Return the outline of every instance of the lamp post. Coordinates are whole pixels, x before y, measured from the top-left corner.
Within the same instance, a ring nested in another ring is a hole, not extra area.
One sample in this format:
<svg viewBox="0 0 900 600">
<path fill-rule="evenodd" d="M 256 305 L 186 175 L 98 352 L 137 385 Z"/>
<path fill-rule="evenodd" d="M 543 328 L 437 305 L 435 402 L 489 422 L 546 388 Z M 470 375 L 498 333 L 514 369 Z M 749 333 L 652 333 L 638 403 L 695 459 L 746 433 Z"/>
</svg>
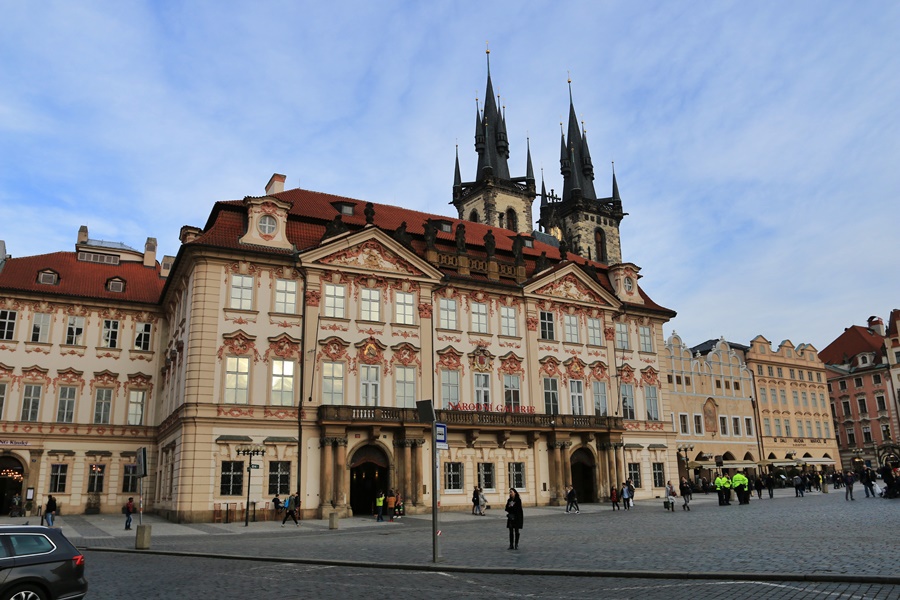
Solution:
<svg viewBox="0 0 900 600">
<path fill-rule="evenodd" d="M 693 451 L 694 446 L 689 444 L 681 444 L 677 446 L 677 451 L 679 454 L 684 451 L 684 457 L 685 477 L 690 481 L 689 473 L 690 473 L 688 466 L 689 458 L 688 453 Z"/>
<path fill-rule="evenodd" d="M 240 446 L 236 451 L 237 455 L 248 456 L 249 458 L 249 464 L 247 470 L 248 474 L 247 483 L 247 500 L 245 516 L 245 527 L 249 526 L 250 496 L 250 487 L 252 470 L 259 468 L 259 465 L 253 463 L 253 457 L 263 455 L 265 454 L 265 447 L 258 445 Z"/>
<path fill-rule="evenodd" d="M 863 459 L 860 457 L 864 453 L 864 449 L 858 447 L 851 450 L 855 457 L 852 459 L 853 469 L 855 471 L 860 471 L 862 468 Z"/>
</svg>

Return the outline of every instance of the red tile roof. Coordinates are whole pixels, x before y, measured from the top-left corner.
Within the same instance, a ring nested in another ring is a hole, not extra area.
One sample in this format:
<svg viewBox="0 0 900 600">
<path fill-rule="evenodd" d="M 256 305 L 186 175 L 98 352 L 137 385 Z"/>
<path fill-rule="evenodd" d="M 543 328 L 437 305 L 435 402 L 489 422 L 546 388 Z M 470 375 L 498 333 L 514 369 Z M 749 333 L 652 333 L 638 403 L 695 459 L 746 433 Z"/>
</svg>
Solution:
<svg viewBox="0 0 900 600">
<path fill-rule="evenodd" d="M 866 327 L 854 325 L 846 329 L 840 336 L 819 352 L 820 359 L 826 364 L 846 364 L 855 356 L 862 353 L 874 352 L 879 356 L 883 345 L 883 338 L 872 330 Z"/>
</svg>

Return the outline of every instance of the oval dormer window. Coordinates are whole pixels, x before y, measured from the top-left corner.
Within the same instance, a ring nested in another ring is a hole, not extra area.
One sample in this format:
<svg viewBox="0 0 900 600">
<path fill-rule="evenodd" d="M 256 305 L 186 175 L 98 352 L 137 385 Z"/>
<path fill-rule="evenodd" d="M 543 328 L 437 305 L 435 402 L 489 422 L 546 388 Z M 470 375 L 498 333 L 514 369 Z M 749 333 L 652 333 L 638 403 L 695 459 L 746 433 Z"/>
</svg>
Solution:
<svg viewBox="0 0 900 600">
<path fill-rule="evenodd" d="M 632 278 L 628 277 L 627 276 L 624 280 L 624 288 L 626 292 L 630 293 L 633 291 L 634 285 Z"/>
<path fill-rule="evenodd" d="M 260 232 L 265 235 L 271 235 L 275 232 L 277 225 L 275 218 L 269 215 L 265 215 L 261 217 L 258 223 L 258 228 Z"/>
</svg>

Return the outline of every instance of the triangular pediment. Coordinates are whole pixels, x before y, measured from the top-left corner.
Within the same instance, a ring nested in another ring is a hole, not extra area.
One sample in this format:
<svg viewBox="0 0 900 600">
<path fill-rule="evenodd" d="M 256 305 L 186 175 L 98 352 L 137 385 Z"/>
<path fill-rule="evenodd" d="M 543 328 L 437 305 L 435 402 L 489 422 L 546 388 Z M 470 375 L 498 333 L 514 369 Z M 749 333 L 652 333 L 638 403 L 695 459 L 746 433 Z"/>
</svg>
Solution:
<svg viewBox="0 0 900 600">
<path fill-rule="evenodd" d="M 573 265 L 548 275 L 546 277 L 537 279 L 526 286 L 525 293 L 552 298 L 559 301 L 569 301 L 604 306 L 618 307 L 622 303 L 615 296 L 590 279 L 579 269 Z"/>
<path fill-rule="evenodd" d="M 327 240 L 319 247 L 301 256 L 304 263 L 314 263 L 326 266 L 368 273 L 391 274 L 408 277 L 440 278 L 442 274 L 436 269 L 376 227 L 370 227 L 349 235 Z"/>
</svg>

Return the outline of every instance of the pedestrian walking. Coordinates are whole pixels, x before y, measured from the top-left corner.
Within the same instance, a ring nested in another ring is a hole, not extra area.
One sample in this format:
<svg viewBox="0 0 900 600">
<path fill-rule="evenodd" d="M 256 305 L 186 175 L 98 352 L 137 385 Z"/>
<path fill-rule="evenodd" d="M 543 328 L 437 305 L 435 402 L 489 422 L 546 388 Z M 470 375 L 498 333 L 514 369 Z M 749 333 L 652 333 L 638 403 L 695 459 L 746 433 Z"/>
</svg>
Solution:
<svg viewBox="0 0 900 600">
<path fill-rule="evenodd" d="M 57 501 L 53 496 L 48 494 L 48 499 L 46 505 L 44 517 L 45 522 L 48 527 L 52 527 L 53 526 L 55 514 L 57 510 Z"/>
<path fill-rule="evenodd" d="M 479 494 L 479 509 L 481 516 L 485 516 L 486 514 L 487 503 L 483 488 L 479 486 L 478 490 Z"/>
<path fill-rule="evenodd" d="M 847 471 L 843 478 L 843 484 L 845 487 L 845 501 L 850 501 L 855 500 L 853 496 L 854 475 L 849 471 Z"/>
<path fill-rule="evenodd" d="M 389 521 L 392 522 L 394 521 L 394 512 L 396 500 L 393 490 L 389 490 L 386 497 L 387 513 L 389 517 Z"/>
<path fill-rule="evenodd" d="M 774 489 L 775 481 L 774 477 L 771 473 L 766 476 L 766 480 L 765 484 L 770 499 L 773 499 L 774 495 Z"/>
<path fill-rule="evenodd" d="M 762 498 L 762 493 L 764 486 L 762 478 L 758 475 L 755 479 L 754 484 L 758 499 L 761 500 Z"/>
<path fill-rule="evenodd" d="M 802 477 L 797 473 L 793 478 L 792 482 L 794 486 L 795 490 L 795 497 L 803 498 L 805 485 Z"/>
<path fill-rule="evenodd" d="M 473 489 L 472 500 L 472 514 L 475 515 L 480 514 L 480 502 L 479 487 L 475 486 Z"/>
<path fill-rule="evenodd" d="M 567 504 L 566 509 L 566 513 L 580 513 L 580 509 L 577 500 L 577 496 L 573 486 L 566 486 L 566 498 Z"/>
<path fill-rule="evenodd" d="M 518 549 L 520 535 L 520 531 L 523 527 L 524 521 L 524 515 L 521 500 L 519 494 L 514 488 L 509 488 L 509 496 L 505 508 L 507 515 L 507 526 L 509 533 L 509 550 Z"/>
<path fill-rule="evenodd" d="M 404 510 L 402 496 L 398 490 L 396 493 L 395 491 L 394 512 L 394 518 L 398 519 L 402 518 Z"/>
<path fill-rule="evenodd" d="M 126 516 L 125 525 L 125 530 L 131 530 L 132 521 L 132 516 L 134 512 L 134 502 L 133 497 L 129 497 L 127 503 L 123 507 L 123 512 Z"/>
<path fill-rule="evenodd" d="M 281 526 L 283 527 L 289 517 L 293 520 L 296 526 L 299 527 L 299 523 L 297 519 L 297 511 L 299 507 L 299 493 L 297 494 L 291 494 L 286 502 L 283 506 L 285 512 Z"/>
<path fill-rule="evenodd" d="M 665 491 L 665 507 L 672 512 L 674 512 L 674 507 L 675 499 L 677 496 L 674 485 L 673 485 L 670 480 L 666 482 Z"/>
<path fill-rule="evenodd" d="M 630 479 L 623 484 L 621 492 L 621 496 L 625 510 L 630 510 L 633 494 L 634 488 Z"/>
<path fill-rule="evenodd" d="M 680 492 L 682 496 L 683 502 L 683 511 L 690 511 L 690 502 L 692 499 L 693 490 L 691 485 L 688 481 L 686 477 L 682 477 L 680 485 Z"/>
<path fill-rule="evenodd" d="M 383 515 L 385 497 L 383 491 L 379 491 L 377 496 L 375 500 L 376 512 L 377 516 L 376 521 L 379 522 L 384 522 Z"/>
<path fill-rule="evenodd" d="M 619 497 L 617 489 L 615 486 L 610 488 L 610 500 L 613 510 L 621 510 L 621 507 L 619 505 Z"/>
</svg>

